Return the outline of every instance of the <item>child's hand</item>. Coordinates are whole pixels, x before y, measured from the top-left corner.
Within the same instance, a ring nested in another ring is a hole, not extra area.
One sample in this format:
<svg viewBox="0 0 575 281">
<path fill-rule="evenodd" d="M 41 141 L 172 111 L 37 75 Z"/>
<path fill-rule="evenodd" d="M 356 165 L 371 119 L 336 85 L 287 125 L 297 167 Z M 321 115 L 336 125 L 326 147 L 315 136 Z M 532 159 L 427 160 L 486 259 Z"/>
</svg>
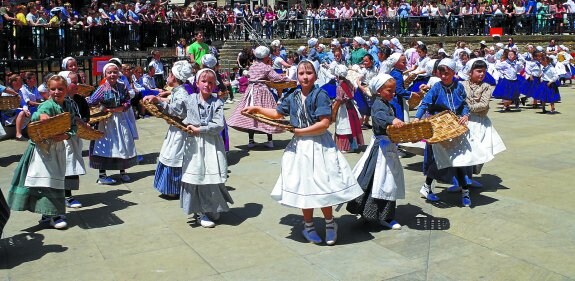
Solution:
<svg viewBox="0 0 575 281">
<path fill-rule="evenodd" d="M 191 131 L 192 131 L 192 135 L 198 136 L 200 132 L 200 129 L 199 128 L 192 125 L 188 125 L 186 128 Z"/>
<path fill-rule="evenodd" d="M 458 123 L 462 125 L 466 125 L 468 121 L 468 117 L 469 116 L 465 115 L 461 117 L 460 118 Z"/>
<path fill-rule="evenodd" d="M 146 101 L 150 103 L 158 103 L 158 99 L 159 100 L 156 96 L 153 96 L 149 95 L 151 96 L 146 96 L 142 99 L 146 102 Z"/>
<path fill-rule="evenodd" d="M 40 114 L 39 120 L 42 121 L 48 120 L 50 117 L 48 114 Z"/>
<path fill-rule="evenodd" d="M 397 118 L 395 118 L 392 122 L 392 126 L 395 128 L 400 128 L 404 126 L 405 124 L 404 122 Z"/>
<path fill-rule="evenodd" d="M 419 118 L 415 118 L 411 121 L 413 122 L 417 122 L 421 120 Z"/>
<path fill-rule="evenodd" d="M 250 114 L 254 114 L 259 113 L 259 107 L 255 106 L 249 106 L 245 108 L 241 111 L 244 113 Z"/>
<path fill-rule="evenodd" d="M 554 82 L 550 82 L 547 84 L 549 88 L 550 87 L 551 87 L 553 83 Z"/>
</svg>

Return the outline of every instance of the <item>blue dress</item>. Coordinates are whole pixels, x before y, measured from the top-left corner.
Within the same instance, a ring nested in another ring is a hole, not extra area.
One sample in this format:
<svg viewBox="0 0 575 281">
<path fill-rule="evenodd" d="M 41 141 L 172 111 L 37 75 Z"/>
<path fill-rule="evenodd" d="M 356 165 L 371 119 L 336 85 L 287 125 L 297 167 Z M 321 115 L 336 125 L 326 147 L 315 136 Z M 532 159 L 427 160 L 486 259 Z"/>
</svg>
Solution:
<svg viewBox="0 0 575 281">
<path fill-rule="evenodd" d="M 396 86 L 395 95 L 391 103 L 394 108 L 395 113 L 395 117 L 401 120 L 405 120 L 404 115 L 403 101 L 409 99 L 411 95 L 411 92 L 404 88 L 404 81 L 402 73 L 398 70 L 394 68 L 389 74 L 394 78 L 396 82 Z"/>
</svg>

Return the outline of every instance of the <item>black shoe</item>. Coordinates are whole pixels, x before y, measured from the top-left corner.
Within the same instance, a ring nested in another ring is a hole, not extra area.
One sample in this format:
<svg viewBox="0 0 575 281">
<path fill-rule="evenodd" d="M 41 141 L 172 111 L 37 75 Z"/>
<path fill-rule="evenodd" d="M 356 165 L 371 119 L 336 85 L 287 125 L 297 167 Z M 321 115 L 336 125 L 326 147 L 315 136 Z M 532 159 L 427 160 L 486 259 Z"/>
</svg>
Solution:
<svg viewBox="0 0 575 281">
<path fill-rule="evenodd" d="M 19 137 L 15 137 L 15 140 L 20 141 L 28 141 L 28 138 L 24 137 L 25 136 L 21 136 Z"/>
<path fill-rule="evenodd" d="M 526 100 L 529 98 L 525 97 L 521 97 L 523 98 L 520 98 L 520 101 L 523 106 L 525 106 L 526 102 Z"/>
</svg>

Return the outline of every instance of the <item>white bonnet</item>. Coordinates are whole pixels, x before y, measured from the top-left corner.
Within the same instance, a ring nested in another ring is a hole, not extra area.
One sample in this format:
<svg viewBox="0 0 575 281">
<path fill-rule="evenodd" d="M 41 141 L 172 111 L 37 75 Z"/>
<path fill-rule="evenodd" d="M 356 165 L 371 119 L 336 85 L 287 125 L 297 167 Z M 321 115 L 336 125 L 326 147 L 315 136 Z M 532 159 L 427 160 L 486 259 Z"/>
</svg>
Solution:
<svg viewBox="0 0 575 281">
<path fill-rule="evenodd" d="M 203 67 L 212 68 L 213 68 L 216 66 L 217 62 L 217 60 L 215 56 L 211 54 L 205 54 L 201 59 L 201 63 Z M 268 55 L 269 53 L 269 48 L 268 50 Z"/>
<path fill-rule="evenodd" d="M 171 70 L 173 75 L 179 80 L 181 81 L 185 81 L 192 76 L 192 68 L 191 64 L 187 61 L 186 60 L 183 60 L 175 62 Z"/>
<path fill-rule="evenodd" d="M 112 62 L 108 63 L 105 65 L 104 66 L 102 69 L 102 73 L 105 75 L 107 68 L 112 67 L 112 66 L 118 68 L 119 70 L 119 67 L 114 63 L 110 63 Z"/>
<path fill-rule="evenodd" d="M 364 39 L 358 36 L 359 37 L 356 37 L 352 40 L 356 41 L 359 45 L 364 45 L 366 43 Z"/>
<path fill-rule="evenodd" d="M 368 85 L 371 92 L 371 93 L 375 95 L 381 87 L 391 79 L 393 79 L 392 75 L 380 73 L 375 77 L 370 80 Z"/>
<path fill-rule="evenodd" d="M 63 59 L 62 62 L 62 66 L 61 64 L 62 69 L 66 69 L 67 65 L 68 62 L 72 60 L 76 60 L 72 57 L 67 57 Z"/>
<path fill-rule="evenodd" d="M 57 74 L 57 75 L 62 77 L 67 80 L 68 85 L 71 84 L 71 79 L 68 77 L 70 73 L 73 73 L 70 71 L 62 71 Z"/>
<path fill-rule="evenodd" d="M 388 59 L 387 59 L 392 67 L 398 62 L 400 58 L 403 54 L 401 53 L 392 53 Z"/>
<path fill-rule="evenodd" d="M 336 39 L 334 39 L 331 41 L 331 45 L 334 46 L 340 47 L 338 46 L 340 46 L 340 42 Z"/>
<path fill-rule="evenodd" d="M 369 39 L 372 45 L 377 45 L 379 44 L 379 40 L 375 37 L 370 37 L 370 39 Z"/>
<path fill-rule="evenodd" d="M 302 55 L 306 48 L 304 46 L 300 46 L 297 50 L 296 52 L 298 55 Z"/>
<path fill-rule="evenodd" d="M 261 59 L 262 59 L 269 56 L 270 52 L 270 49 L 264 46 L 258 46 L 253 52 L 256 58 Z"/>
<path fill-rule="evenodd" d="M 334 70 L 334 74 L 339 77 L 346 77 L 348 72 L 348 70 L 346 66 L 340 64 L 336 66 Z"/>
<path fill-rule="evenodd" d="M 445 66 L 455 71 L 456 69 L 456 64 L 454 60 L 450 58 L 445 58 L 441 60 L 438 66 Z"/>
<path fill-rule="evenodd" d="M 281 44 L 280 40 L 275 40 L 273 41 L 272 41 L 270 45 L 273 47 L 279 47 Z"/>
<path fill-rule="evenodd" d="M 312 38 L 308 40 L 308 45 L 309 47 L 313 47 L 318 43 L 318 39 L 316 38 Z"/>
</svg>

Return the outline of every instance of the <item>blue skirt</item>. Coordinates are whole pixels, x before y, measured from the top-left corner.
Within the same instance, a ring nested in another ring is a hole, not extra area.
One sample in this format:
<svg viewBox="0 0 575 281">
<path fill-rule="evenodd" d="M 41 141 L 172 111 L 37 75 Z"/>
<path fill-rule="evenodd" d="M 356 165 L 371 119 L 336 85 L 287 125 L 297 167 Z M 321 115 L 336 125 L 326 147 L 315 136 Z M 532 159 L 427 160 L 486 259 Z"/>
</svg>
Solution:
<svg viewBox="0 0 575 281">
<path fill-rule="evenodd" d="M 180 194 L 182 183 L 182 167 L 170 167 L 158 162 L 157 167 L 155 172 L 154 183 L 154 188 L 162 194 Z"/>
<path fill-rule="evenodd" d="M 514 100 L 518 98 L 521 92 L 521 89 L 524 85 L 524 78 L 520 82 L 519 75 L 517 80 L 509 80 L 504 78 L 500 78 L 496 87 L 493 92 L 493 98 L 507 100 Z"/>
<path fill-rule="evenodd" d="M 330 99 L 332 99 L 332 100 L 336 98 L 336 91 L 337 87 L 335 79 L 332 79 L 327 83 L 320 87 L 322 89 L 326 91 Z"/>
<path fill-rule="evenodd" d="M 354 92 L 354 100 L 355 100 L 358 107 L 358 109 L 361 115 L 366 116 L 371 116 L 371 108 L 369 100 L 368 100 L 362 92 L 358 89 Z"/>
<path fill-rule="evenodd" d="M 483 81 L 484 82 L 490 85 L 495 86 L 497 85 L 497 82 L 493 76 L 487 72 L 486 71 Z"/>
<path fill-rule="evenodd" d="M 554 103 L 560 101 L 561 99 L 557 83 L 552 83 L 552 85 L 548 86 L 546 81 L 540 81 L 539 86 L 535 92 L 533 96 L 534 99 L 540 100 L 543 102 L 550 103 Z"/>
<path fill-rule="evenodd" d="M 140 91 L 141 96 L 143 97 L 152 95 L 153 96 L 157 96 L 159 93 L 159 91 L 155 90 L 151 90 L 145 89 L 147 90 Z"/>
<path fill-rule="evenodd" d="M 421 78 L 417 78 L 413 83 L 412 86 L 410 86 L 408 90 L 412 92 L 419 92 L 419 87 L 422 85 L 427 84 L 428 80 L 429 82 L 430 77 L 419 77 Z"/>
<path fill-rule="evenodd" d="M 541 81 L 540 77 L 533 77 L 533 80 L 530 81 L 526 79 L 524 85 L 525 85 L 525 89 L 523 92 L 523 94 L 529 97 L 534 97 L 537 93 L 539 89 Z"/>
</svg>

